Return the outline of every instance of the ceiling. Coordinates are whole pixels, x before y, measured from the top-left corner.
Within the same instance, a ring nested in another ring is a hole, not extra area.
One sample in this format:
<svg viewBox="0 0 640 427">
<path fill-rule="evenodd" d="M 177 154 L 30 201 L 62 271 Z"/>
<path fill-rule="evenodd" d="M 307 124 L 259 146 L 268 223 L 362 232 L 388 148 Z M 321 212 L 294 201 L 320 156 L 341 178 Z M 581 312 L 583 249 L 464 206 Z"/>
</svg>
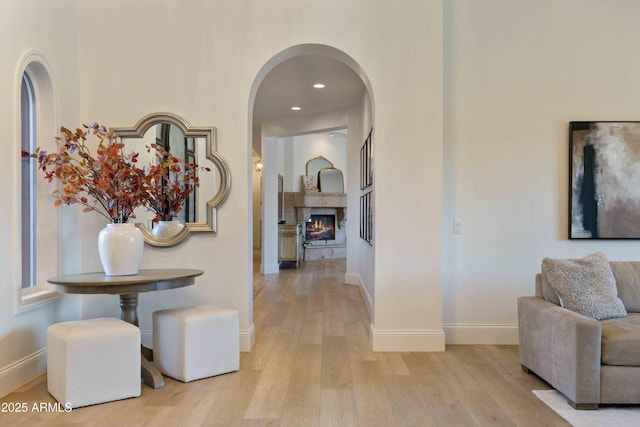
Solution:
<svg viewBox="0 0 640 427">
<path fill-rule="evenodd" d="M 365 88 L 361 79 L 353 70 L 342 62 L 328 56 L 314 55 L 300 55 L 285 61 L 274 68 L 264 79 L 257 92 L 254 105 L 253 121 L 254 126 L 267 122 L 296 119 L 305 120 L 314 115 L 353 107 L 359 104 Z M 312 86 L 316 83 L 325 83 L 325 88 L 317 89 Z M 292 111 L 291 106 L 300 106 L 300 111 Z"/>
</svg>

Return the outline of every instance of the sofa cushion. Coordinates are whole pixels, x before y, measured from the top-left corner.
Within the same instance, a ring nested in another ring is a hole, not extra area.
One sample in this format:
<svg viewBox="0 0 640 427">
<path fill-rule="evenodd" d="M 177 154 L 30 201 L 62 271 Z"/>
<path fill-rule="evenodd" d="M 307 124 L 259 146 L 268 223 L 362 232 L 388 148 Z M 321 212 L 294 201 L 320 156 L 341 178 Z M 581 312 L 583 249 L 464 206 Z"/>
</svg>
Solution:
<svg viewBox="0 0 640 427">
<path fill-rule="evenodd" d="M 556 291 L 562 307 L 595 319 L 600 320 L 625 316 L 627 314 L 624 306 L 617 294 L 616 283 L 608 261 L 604 255 L 598 252 L 579 259 L 557 259 L 545 258 L 542 262 L 542 269 L 552 287 Z"/>
<path fill-rule="evenodd" d="M 635 261 L 631 262 L 610 262 L 611 269 L 616 281 L 618 296 L 622 301 L 627 311 L 632 312 L 640 312 L 640 262 Z"/>
<path fill-rule="evenodd" d="M 640 366 L 640 313 L 629 313 L 626 317 L 604 320 L 601 322 L 602 338 L 602 351 L 601 356 L 602 364 L 620 366 Z"/>
</svg>

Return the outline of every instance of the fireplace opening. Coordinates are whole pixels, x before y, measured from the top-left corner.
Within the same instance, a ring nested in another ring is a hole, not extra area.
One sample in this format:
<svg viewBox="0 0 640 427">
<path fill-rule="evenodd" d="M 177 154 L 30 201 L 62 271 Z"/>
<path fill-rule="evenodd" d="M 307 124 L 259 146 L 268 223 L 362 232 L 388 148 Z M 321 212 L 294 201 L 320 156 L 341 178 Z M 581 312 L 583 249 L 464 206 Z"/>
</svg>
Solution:
<svg viewBox="0 0 640 427">
<path fill-rule="evenodd" d="M 306 235 L 308 240 L 313 241 L 320 241 L 335 240 L 335 215 L 311 215 L 310 220 L 306 222 Z"/>
</svg>

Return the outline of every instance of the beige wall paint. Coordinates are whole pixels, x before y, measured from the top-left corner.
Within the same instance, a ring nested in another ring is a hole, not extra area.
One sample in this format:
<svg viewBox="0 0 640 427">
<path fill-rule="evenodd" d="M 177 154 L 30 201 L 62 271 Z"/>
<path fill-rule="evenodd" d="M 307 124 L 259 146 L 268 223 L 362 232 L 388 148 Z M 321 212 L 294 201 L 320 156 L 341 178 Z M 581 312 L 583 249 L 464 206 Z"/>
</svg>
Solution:
<svg viewBox="0 0 640 427">
<path fill-rule="evenodd" d="M 444 220 L 442 227 L 444 238 L 444 316 L 448 342 L 459 343 L 489 342 L 517 343 L 517 297 L 534 293 L 534 277 L 544 257 L 580 257 L 599 250 L 614 260 L 638 259 L 640 248 L 635 241 L 571 241 L 567 240 L 568 216 L 568 122 L 574 120 L 638 120 L 640 116 L 640 82 L 640 56 L 630 53 L 637 51 L 640 31 L 633 18 L 640 14 L 640 3 L 627 1 L 608 3 L 575 0 L 558 2 L 550 0 L 527 2 L 456 0 L 445 2 L 445 86 Z M 453 219 L 463 219 L 465 234 L 453 235 Z"/>
<path fill-rule="evenodd" d="M 374 174 L 375 190 L 375 253 L 374 257 L 375 293 L 375 323 L 372 330 L 374 349 L 395 349 L 400 342 L 414 343 L 416 350 L 444 350 L 444 335 L 442 331 L 442 293 L 441 276 L 442 254 L 442 105 L 442 2 L 424 2 L 401 2 L 399 6 L 387 11 L 387 18 L 376 21 L 377 30 L 371 41 L 385 54 L 375 56 L 372 70 L 364 64 L 373 85 L 375 164 Z M 400 27 L 409 31 L 398 31 Z"/>
</svg>

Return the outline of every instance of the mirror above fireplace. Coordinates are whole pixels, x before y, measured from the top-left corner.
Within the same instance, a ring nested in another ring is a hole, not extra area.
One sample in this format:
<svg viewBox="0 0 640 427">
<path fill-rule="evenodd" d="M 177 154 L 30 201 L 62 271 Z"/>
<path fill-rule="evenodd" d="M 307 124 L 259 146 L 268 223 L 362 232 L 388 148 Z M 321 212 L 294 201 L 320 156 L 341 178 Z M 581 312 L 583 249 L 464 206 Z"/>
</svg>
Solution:
<svg viewBox="0 0 640 427">
<path fill-rule="evenodd" d="M 317 191 L 325 193 L 344 193 L 344 180 L 342 171 L 334 167 L 333 163 L 323 156 L 319 156 L 309 159 L 306 163 L 306 176 L 303 176 L 304 192 L 315 192 Z"/>
<path fill-rule="evenodd" d="M 321 193 L 344 193 L 344 183 L 342 171 L 333 167 L 329 168 L 323 168 L 319 170 L 318 175 L 318 188 Z"/>
<path fill-rule="evenodd" d="M 323 156 L 319 156 L 309 159 L 306 163 L 306 175 L 317 176 L 318 172 L 323 168 L 333 168 L 334 166 L 332 162 L 327 159 Z"/>
</svg>

